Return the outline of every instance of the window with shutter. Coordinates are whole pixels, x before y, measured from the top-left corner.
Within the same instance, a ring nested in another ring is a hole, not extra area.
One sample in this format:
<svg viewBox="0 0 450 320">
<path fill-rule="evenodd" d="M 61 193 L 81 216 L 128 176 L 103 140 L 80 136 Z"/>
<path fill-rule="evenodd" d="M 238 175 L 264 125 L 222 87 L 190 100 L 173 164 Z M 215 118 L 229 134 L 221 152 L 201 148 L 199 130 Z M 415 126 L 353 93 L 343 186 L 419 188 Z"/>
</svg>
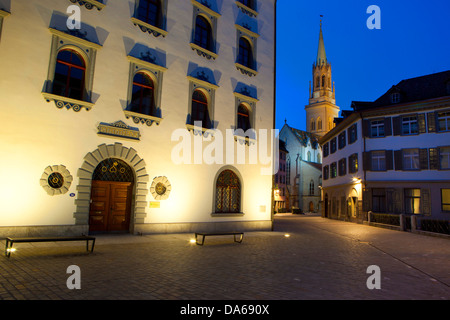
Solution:
<svg viewBox="0 0 450 320">
<path fill-rule="evenodd" d="M 403 170 L 419 170 L 420 168 L 420 162 L 419 149 L 404 149 L 402 150 L 403 162 Z"/>
<path fill-rule="evenodd" d="M 441 210 L 444 211 L 450 211 L 450 189 L 441 189 Z"/>
<path fill-rule="evenodd" d="M 428 154 L 429 154 L 429 158 L 430 170 L 436 170 L 440 168 L 439 163 L 439 155 L 438 148 L 430 148 Z"/>
<path fill-rule="evenodd" d="M 395 169 L 396 171 L 400 171 L 403 170 L 403 159 L 402 150 L 395 150 L 394 153 L 394 157 Z"/>
</svg>

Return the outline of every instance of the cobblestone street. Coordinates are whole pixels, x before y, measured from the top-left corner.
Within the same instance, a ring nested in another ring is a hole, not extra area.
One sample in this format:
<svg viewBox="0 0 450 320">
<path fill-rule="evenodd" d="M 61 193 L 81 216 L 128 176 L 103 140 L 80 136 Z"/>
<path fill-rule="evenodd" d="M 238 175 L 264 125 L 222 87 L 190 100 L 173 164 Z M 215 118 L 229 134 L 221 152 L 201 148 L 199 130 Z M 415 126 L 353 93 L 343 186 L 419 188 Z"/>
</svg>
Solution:
<svg viewBox="0 0 450 320">
<path fill-rule="evenodd" d="M 396 231 L 310 216 L 287 216 L 275 217 L 274 232 L 246 232 L 242 244 L 234 243 L 232 237 L 208 237 L 203 247 L 190 243 L 193 234 L 158 235 L 133 236 L 129 235 L 98 235 L 94 253 L 86 253 L 84 242 L 19 244 L 10 258 L 2 257 L 0 261 L 0 299 L 35 300 L 91 300 L 95 299 L 140 300 L 259 300 L 362 299 L 366 300 L 419 299 L 450 300 L 450 240 Z M 81 271 L 81 290 L 69 290 L 66 284 L 69 275 L 66 269 L 71 265 L 78 265 Z M 380 266 L 381 273 L 381 289 L 368 290 L 366 283 L 368 278 L 367 268 L 372 265 Z"/>
</svg>

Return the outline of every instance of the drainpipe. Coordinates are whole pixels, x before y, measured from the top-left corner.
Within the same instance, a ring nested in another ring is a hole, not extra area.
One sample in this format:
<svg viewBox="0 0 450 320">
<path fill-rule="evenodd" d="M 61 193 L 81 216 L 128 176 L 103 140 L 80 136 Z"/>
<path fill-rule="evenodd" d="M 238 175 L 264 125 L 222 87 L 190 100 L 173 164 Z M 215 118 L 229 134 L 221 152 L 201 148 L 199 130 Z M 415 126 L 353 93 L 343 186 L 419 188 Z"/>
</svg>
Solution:
<svg viewBox="0 0 450 320">
<path fill-rule="evenodd" d="M 274 68 L 273 91 L 273 128 L 275 131 L 276 125 L 276 58 L 277 54 L 276 53 L 276 49 L 277 45 L 276 44 L 277 38 L 276 34 L 277 30 L 276 26 L 277 24 L 277 0 L 275 0 L 274 5 Z M 275 184 L 275 177 L 276 176 L 272 175 L 272 181 L 271 204 L 271 230 L 274 231 L 274 218 L 275 202 L 274 198 Z M 280 156 L 277 154 L 278 155 L 273 155 L 276 157 Z M 273 162 L 277 164 L 277 161 Z M 274 142 L 277 143 L 277 141 Z"/>
<path fill-rule="evenodd" d="M 363 170 L 363 182 L 362 195 L 363 207 L 364 205 L 364 192 L 366 189 L 366 169 L 364 165 L 364 155 L 366 152 L 366 137 L 364 133 L 364 119 L 362 113 L 363 112 L 359 112 L 360 118 L 361 118 L 363 138 L 363 152 L 362 156 Z"/>
</svg>

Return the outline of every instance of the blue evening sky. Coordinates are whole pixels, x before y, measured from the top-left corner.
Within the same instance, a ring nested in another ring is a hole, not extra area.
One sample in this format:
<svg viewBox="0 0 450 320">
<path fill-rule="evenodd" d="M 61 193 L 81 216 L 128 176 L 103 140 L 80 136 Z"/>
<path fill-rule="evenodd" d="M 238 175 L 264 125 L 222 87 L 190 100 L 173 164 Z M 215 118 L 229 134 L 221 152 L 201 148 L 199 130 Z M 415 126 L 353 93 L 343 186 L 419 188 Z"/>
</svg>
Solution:
<svg viewBox="0 0 450 320">
<path fill-rule="evenodd" d="M 336 103 L 341 109 L 350 109 L 351 101 L 374 101 L 391 87 L 402 80 L 443 71 L 450 70 L 450 0 L 322 0 L 318 1 L 302 0 L 278 0 L 277 13 L 277 101 L 276 128 L 281 129 L 286 118 L 288 124 L 296 129 L 306 130 L 304 106 L 308 104 L 309 83 L 312 79 L 312 65 L 316 58 L 318 45 L 320 15 L 323 15 L 323 32 L 327 58 L 332 66 L 332 75 L 336 88 Z M 377 5 L 381 10 L 381 29 L 368 30 L 366 22 L 371 15 L 365 12 L 370 5 Z"/>
</svg>

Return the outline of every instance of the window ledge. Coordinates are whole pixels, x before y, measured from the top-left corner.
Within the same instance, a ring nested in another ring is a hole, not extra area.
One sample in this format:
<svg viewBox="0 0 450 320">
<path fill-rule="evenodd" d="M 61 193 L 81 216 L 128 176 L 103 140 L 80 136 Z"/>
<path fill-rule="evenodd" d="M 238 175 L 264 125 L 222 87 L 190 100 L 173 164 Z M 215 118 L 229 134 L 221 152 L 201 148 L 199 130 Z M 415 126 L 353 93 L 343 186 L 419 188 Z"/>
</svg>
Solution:
<svg viewBox="0 0 450 320">
<path fill-rule="evenodd" d="M 219 56 L 215 53 L 209 50 L 199 46 L 193 43 L 190 43 L 190 45 L 193 51 L 197 51 L 197 54 L 206 58 L 209 60 L 213 59 L 214 60 Z"/>
<path fill-rule="evenodd" d="M 241 212 L 237 213 L 217 213 L 213 212 L 215 213 L 211 213 L 211 217 L 217 218 L 224 217 L 241 217 L 245 215 L 245 214 Z"/>
<path fill-rule="evenodd" d="M 188 131 L 192 131 L 194 135 L 203 135 L 206 139 L 210 134 L 213 138 L 214 136 L 214 129 L 206 128 L 201 127 L 190 124 L 186 124 L 186 127 Z"/>
<path fill-rule="evenodd" d="M 0 10 L 0 18 L 9 16 L 10 14 L 10 12 L 5 11 L 1 9 Z"/>
<path fill-rule="evenodd" d="M 43 97 L 48 101 L 46 102 L 54 101 L 56 107 L 60 109 L 64 108 L 71 109 L 76 112 L 78 112 L 83 108 L 84 108 L 88 111 L 90 111 L 94 105 L 93 103 L 88 102 L 74 99 L 61 96 L 49 93 L 43 92 L 42 93 Z"/>
<path fill-rule="evenodd" d="M 236 1 L 236 4 L 241 11 L 246 14 L 250 16 L 251 17 L 257 17 L 258 13 L 258 12 L 253 9 L 250 8 L 244 4 L 238 1 Z"/>
<path fill-rule="evenodd" d="M 148 32 L 148 33 L 154 35 L 152 36 L 158 37 L 162 35 L 164 38 L 168 33 L 168 32 L 155 26 L 149 24 L 141 20 L 134 17 L 132 17 L 131 20 L 132 21 L 134 25 L 139 26 L 139 27 L 143 33 Z"/>
<path fill-rule="evenodd" d="M 98 1 L 94 0 L 69 0 L 73 3 L 77 2 L 80 6 L 84 6 L 83 5 L 89 10 L 93 9 L 94 7 L 97 8 L 98 11 L 102 10 L 106 5 Z"/>
<path fill-rule="evenodd" d="M 127 119 L 132 118 L 134 123 L 138 124 L 140 123 L 148 125 L 146 126 L 152 126 L 154 122 L 155 124 L 159 126 L 159 125 L 163 119 L 161 118 L 148 115 L 134 112 L 126 110 L 124 110 L 124 113 Z"/>
<path fill-rule="evenodd" d="M 257 141 L 256 139 L 245 136 L 239 135 L 239 134 L 235 132 L 234 135 L 234 140 L 239 142 L 242 146 L 242 144 L 249 145 L 255 145 Z"/>
<path fill-rule="evenodd" d="M 239 63 L 235 63 L 237 70 L 239 70 L 242 74 L 247 75 L 250 77 L 255 76 L 259 73 L 258 72 Z"/>
</svg>

